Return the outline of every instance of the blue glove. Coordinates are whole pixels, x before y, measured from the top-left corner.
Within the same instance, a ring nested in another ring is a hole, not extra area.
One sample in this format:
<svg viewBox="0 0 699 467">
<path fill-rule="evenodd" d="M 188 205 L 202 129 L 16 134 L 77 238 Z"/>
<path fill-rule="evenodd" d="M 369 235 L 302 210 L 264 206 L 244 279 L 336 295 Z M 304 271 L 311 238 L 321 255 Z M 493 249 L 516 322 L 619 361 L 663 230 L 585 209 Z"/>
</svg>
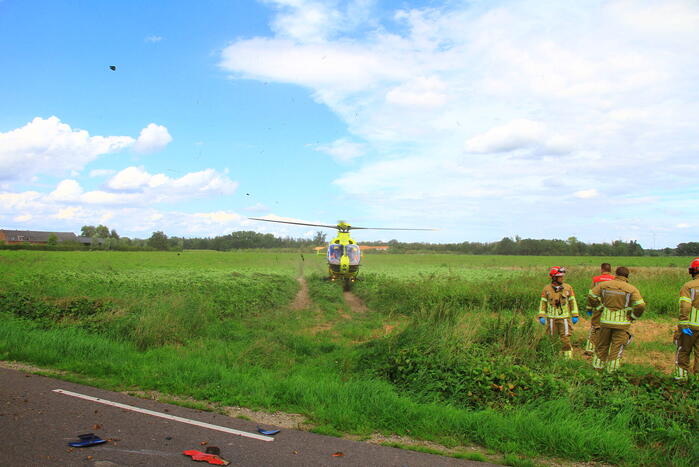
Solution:
<svg viewBox="0 0 699 467">
<path fill-rule="evenodd" d="M 592 316 L 593 312 L 590 310 L 588 310 L 587 313 L 588 316 Z"/>
<path fill-rule="evenodd" d="M 689 336 L 693 336 L 694 334 L 692 330 L 693 329 L 687 328 L 683 328 L 681 332 Z"/>
<path fill-rule="evenodd" d="M 541 317 L 540 316 L 539 321 L 542 325 L 546 325 L 546 319 L 544 317 Z"/>
<path fill-rule="evenodd" d="M 579 319 L 577 316 L 573 316 L 572 318 L 572 322 L 573 324 L 577 324 L 577 323 Z"/>
</svg>

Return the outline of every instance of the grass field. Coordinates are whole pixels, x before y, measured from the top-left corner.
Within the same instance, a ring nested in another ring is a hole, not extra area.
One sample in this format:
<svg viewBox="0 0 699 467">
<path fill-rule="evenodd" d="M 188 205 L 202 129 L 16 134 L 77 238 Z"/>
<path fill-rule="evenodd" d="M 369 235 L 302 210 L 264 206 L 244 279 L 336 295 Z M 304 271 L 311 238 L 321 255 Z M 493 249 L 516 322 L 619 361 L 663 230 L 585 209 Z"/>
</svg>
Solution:
<svg viewBox="0 0 699 467">
<path fill-rule="evenodd" d="M 361 438 L 380 433 L 432 441 L 452 449 L 453 455 L 469 457 L 462 446 L 480 445 L 490 459 L 514 465 L 530 465 L 543 459 L 634 465 L 699 465 L 699 384 L 695 378 L 681 386 L 670 379 L 674 349 L 671 341 L 679 288 L 686 279 L 686 258 L 613 258 L 610 262 L 631 267 L 631 282 L 638 286 L 648 303 L 647 315 L 634 328 L 636 339 L 625 355 L 625 365 L 616 376 L 597 375 L 578 350 L 573 361 L 560 360 L 556 343 L 546 338 L 534 318 L 540 290 L 547 282 L 546 270 L 552 265 L 565 265 L 581 302 L 602 258 L 576 257 L 571 258 L 483 256 L 366 254 L 360 281 L 355 284 L 354 296 L 344 296 L 340 286 L 324 281 L 324 257 L 299 253 L 187 251 L 180 253 L 0 251 L 0 359 L 21 361 L 69 372 L 68 377 L 119 390 L 151 391 L 228 406 L 303 414 L 314 431 L 330 434 L 348 433 Z M 573 340 L 579 350 L 587 331 L 586 321 L 578 323 Z M 309 297 L 295 301 L 302 272 L 306 279 Z"/>
</svg>

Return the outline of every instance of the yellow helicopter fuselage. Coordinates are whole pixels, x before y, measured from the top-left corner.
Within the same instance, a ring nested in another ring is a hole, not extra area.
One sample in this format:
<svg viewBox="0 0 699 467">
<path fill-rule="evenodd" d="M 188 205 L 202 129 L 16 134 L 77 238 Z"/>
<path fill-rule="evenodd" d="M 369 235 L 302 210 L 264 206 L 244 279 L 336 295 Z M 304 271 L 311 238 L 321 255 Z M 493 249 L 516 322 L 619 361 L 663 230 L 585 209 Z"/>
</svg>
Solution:
<svg viewBox="0 0 699 467">
<path fill-rule="evenodd" d="M 342 223 L 338 225 L 338 234 L 330 243 L 328 247 L 328 260 L 329 276 L 330 280 L 342 279 L 346 282 L 354 282 L 358 273 L 360 258 L 360 249 L 356 242 L 350 236 L 348 224 Z"/>
<path fill-rule="evenodd" d="M 339 221 L 338 225 L 323 224 L 307 222 L 294 219 L 286 219 L 280 218 L 276 219 L 250 218 L 252 220 L 306 226 L 313 226 L 337 229 L 338 233 L 336 237 L 329 243 L 327 250 L 327 256 L 330 280 L 343 279 L 346 291 L 355 280 L 358 273 L 361 256 L 360 248 L 350 236 L 350 231 L 353 227 L 343 221 Z M 433 230 L 435 229 L 406 228 L 362 227 L 355 227 L 353 229 L 376 230 Z"/>
</svg>

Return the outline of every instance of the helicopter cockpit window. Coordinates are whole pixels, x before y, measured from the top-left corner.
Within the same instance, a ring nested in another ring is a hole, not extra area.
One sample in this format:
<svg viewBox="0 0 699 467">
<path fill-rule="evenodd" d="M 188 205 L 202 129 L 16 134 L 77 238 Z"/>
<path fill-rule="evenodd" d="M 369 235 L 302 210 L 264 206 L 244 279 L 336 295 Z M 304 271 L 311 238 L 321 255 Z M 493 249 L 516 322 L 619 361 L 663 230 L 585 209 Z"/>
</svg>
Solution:
<svg viewBox="0 0 699 467">
<path fill-rule="evenodd" d="M 346 251 L 349 258 L 349 265 L 359 265 L 360 261 L 360 250 L 359 246 L 351 244 L 346 246 Z"/>
<path fill-rule="evenodd" d="M 339 265 L 341 261 L 342 253 L 342 245 L 335 244 L 331 244 L 328 248 L 328 262 L 331 264 Z"/>
</svg>

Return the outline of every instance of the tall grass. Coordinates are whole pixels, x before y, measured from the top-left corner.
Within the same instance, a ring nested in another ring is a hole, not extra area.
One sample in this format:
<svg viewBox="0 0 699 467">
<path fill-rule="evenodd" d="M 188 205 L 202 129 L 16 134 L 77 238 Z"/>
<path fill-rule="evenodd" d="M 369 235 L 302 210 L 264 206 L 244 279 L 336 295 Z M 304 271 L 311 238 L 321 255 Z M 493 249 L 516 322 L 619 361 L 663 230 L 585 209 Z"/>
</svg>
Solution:
<svg viewBox="0 0 699 467">
<path fill-rule="evenodd" d="M 131 343 L 110 341 L 74 328 L 47 329 L 29 328 L 20 319 L 4 319 L 0 332 L 0 356 L 72 371 L 98 379 L 91 382 L 120 389 L 143 388 L 226 404 L 306 413 L 315 423 L 331 426 L 338 430 L 360 433 L 386 431 L 449 443 L 477 442 L 498 451 L 530 455 L 549 455 L 582 460 L 595 459 L 614 462 L 637 459 L 623 419 L 600 419 L 590 411 L 577 411 L 565 400 L 539 405 L 527 406 L 503 412 L 492 410 L 470 411 L 436 403 L 422 403 L 398 392 L 389 383 L 374 379 L 350 378 L 319 363 L 304 365 L 297 361 L 297 367 L 271 370 L 258 365 L 234 364 L 236 358 L 226 351 L 224 342 L 210 342 L 204 347 L 185 349 L 166 346 L 141 352 Z M 309 350 L 298 348 L 290 351 L 299 359 Z M 550 420 L 557 420 L 553 430 Z M 337 358 L 341 355 L 334 352 L 331 357 Z"/>
<path fill-rule="evenodd" d="M 324 429 L 366 434 L 378 431 L 412 436 L 451 445 L 475 442 L 504 453 L 631 465 L 695 465 L 699 464 L 698 380 L 679 387 L 668 378 L 624 368 L 616 377 L 600 377 L 583 362 L 561 360 L 557 343 L 545 337 L 533 319 L 539 291 L 547 281 L 542 263 L 507 271 L 498 266 L 480 271 L 438 258 L 419 257 L 424 264 L 410 266 L 402 258 L 385 255 L 389 269 L 401 265 L 408 273 L 388 274 L 368 273 L 354 286 L 372 310 L 355 314 L 345 305 L 339 285 L 320 280 L 324 262 L 306 257 L 312 306 L 306 310 L 288 309 L 296 289 L 296 254 L 175 253 L 51 252 L 0 252 L 0 357 L 75 372 L 95 384 L 118 389 L 148 389 L 225 404 L 302 413 Z M 632 278 L 649 302 L 649 314 L 658 313 L 663 296 L 684 279 L 679 269 L 632 270 Z M 582 296 L 594 269 L 586 263 L 568 277 Z M 385 332 L 386 322 L 395 324 L 394 333 Z"/>
<path fill-rule="evenodd" d="M 532 270 L 515 270 L 495 269 L 485 273 L 476 269 L 462 269 L 459 274 L 440 273 L 421 274 L 419 269 L 413 272 L 413 277 L 369 272 L 364 275 L 365 280 L 356 283 L 355 290 L 372 308 L 388 313 L 412 313 L 421 306 L 448 301 L 464 307 L 472 307 L 499 312 L 503 310 L 517 310 L 537 314 L 541 290 L 549 281 L 546 268 L 540 267 Z M 646 302 L 648 316 L 674 316 L 678 311 L 677 302 L 681 285 L 690 279 L 685 270 L 678 268 L 659 268 L 643 269 L 632 270 L 629 282 L 638 287 Z M 565 280 L 574 287 L 580 309 L 584 310 L 592 278 L 600 270 L 585 266 L 570 272 Z"/>
</svg>

